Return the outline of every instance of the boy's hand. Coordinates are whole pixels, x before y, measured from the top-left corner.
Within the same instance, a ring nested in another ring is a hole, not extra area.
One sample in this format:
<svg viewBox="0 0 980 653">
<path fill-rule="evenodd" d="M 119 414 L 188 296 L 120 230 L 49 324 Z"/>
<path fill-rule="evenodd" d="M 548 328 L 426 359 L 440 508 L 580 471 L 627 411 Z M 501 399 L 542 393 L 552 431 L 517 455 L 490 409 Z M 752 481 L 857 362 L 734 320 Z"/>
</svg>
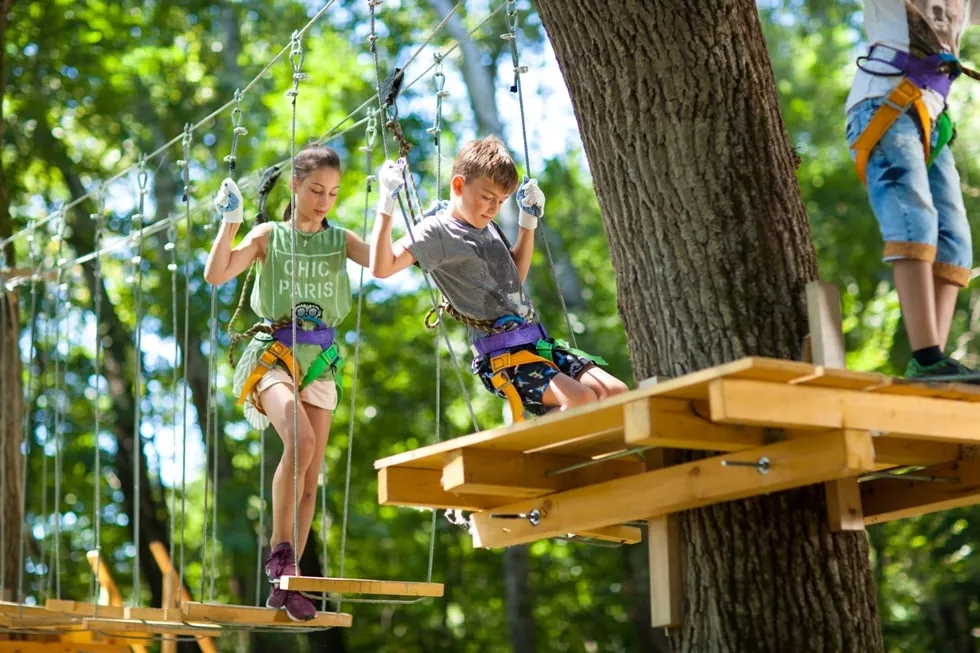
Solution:
<svg viewBox="0 0 980 653">
<path fill-rule="evenodd" d="M 520 209 L 519 218 L 519 225 L 524 228 L 531 230 L 536 229 L 537 223 L 539 218 L 543 217 L 545 198 L 544 194 L 538 186 L 535 179 L 524 180 L 524 182 L 517 191 L 517 202 Z"/>
<path fill-rule="evenodd" d="M 243 222 L 243 202 L 242 195 L 234 180 L 230 178 L 226 178 L 222 182 L 219 190 L 214 199 L 214 204 L 217 210 L 221 213 L 223 221 L 228 223 L 239 224 Z"/>
<path fill-rule="evenodd" d="M 387 161 L 380 167 L 377 177 L 379 182 L 381 195 L 377 207 L 378 214 L 392 215 L 395 207 L 397 195 L 404 186 L 404 174 L 405 160 L 400 158 L 397 162 Z"/>
</svg>

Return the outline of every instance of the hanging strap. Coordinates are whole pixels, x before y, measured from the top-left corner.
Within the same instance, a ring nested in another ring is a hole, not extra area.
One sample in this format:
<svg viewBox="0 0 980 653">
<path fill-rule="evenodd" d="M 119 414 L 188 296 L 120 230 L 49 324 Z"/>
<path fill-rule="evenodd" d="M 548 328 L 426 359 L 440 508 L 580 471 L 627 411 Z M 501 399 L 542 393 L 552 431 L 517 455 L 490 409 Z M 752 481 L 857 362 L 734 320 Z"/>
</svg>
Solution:
<svg viewBox="0 0 980 653">
<path fill-rule="evenodd" d="M 858 176 L 862 183 L 866 185 L 866 169 L 871 152 L 892 125 L 911 108 L 915 108 L 921 126 L 923 151 L 926 161 L 930 161 L 931 121 L 927 108 L 922 98 L 922 91 L 906 76 L 891 92 L 873 116 L 867 126 L 851 146 L 856 154 L 855 164 Z"/>
<path fill-rule="evenodd" d="M 562 339 L 554 338 L 538 340 L 536 346 L 537 352 L 543 357 L 553 361 L 553 349 L 557 347 L 579 357 L 590 361 L 599 366 L 607 366 L 608 364 L 606 360 L 600 356 L 590 354 L 580 349 L 569 346 L 568 342 Z"/>
</svg>

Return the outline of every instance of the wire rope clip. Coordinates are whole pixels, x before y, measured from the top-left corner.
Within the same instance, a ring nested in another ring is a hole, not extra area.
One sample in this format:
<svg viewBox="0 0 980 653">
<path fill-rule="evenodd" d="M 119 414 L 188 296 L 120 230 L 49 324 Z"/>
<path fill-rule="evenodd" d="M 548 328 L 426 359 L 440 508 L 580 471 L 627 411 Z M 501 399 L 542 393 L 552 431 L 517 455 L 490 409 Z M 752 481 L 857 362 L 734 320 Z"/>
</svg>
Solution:
<svg viewBox="0 0 980 653">
<path fill-rule="evenodd" d="M 767 474 L 771 466 L 771 460 L 766 456 L 761 456 L 756 462 L 724 460 L 721 461 L 722 466 L 729 467 L 749 467 L 756 468 L 759 474 L 763 475 Z"/>
</svg>

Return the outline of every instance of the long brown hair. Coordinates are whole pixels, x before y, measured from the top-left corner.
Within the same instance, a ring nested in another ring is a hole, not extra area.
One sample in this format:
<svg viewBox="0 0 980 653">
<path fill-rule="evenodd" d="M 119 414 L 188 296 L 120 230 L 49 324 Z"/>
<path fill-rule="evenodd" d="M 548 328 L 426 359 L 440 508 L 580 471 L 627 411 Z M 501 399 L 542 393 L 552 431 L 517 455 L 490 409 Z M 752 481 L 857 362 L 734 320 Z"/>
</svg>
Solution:
<svg viewBox="0 0 980 653">
<path fill-rule="evenodd" d="M 336 151 L 323 145 L 315 144 L 304 148 L 295 157 L 293 163 L 293 177 L 300 183 L 316 170 L 325 169 L 332 169 L 341 172 L 341 163 L 340 158 Z M 283 214 L 283 221 L 291 220 L 292 202 L 286 204 Z M 330 225 L 325 217 L 323 223 L 324 229 Z"/>
</svg>

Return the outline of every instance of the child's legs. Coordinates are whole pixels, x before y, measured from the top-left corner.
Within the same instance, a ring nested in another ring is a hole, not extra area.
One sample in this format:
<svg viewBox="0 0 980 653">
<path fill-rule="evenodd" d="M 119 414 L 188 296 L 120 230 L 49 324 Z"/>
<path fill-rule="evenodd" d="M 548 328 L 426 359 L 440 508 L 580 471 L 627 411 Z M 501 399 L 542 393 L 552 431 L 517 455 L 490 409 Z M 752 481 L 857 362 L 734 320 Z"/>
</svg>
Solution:
<svg viewBox="0 0 980 653">
<path fill-rule="evenodd" d="M 610 374 L 598 366 L 593 365 L 589 367 L 578 377 L 578 381 L 593 391 L 600 400 L 610 396 L 628 391 L 628 386 L 623 382 Z"/>
<path fill-rule="evenodd" d="M 301 498 L 299 512 L 299 540 L 296 555 L 297 561 L 301 558 L 307 542 L 316 506 L 316 492 L 325 449 L 329 436 L 329 430 L 332 418 L 332 409 L 327 409 L 304 403 L 304 407 L 313 429 L 316 439 L 312 461 L 307 470 L 301 490 Z"/>
<path fill-rule="evenodd" d="M 558 407 L 562 411 L 577 406 L 597 401 L 597 396 L 594 391 L 582 383 L 563 373 L 559 373 L 552 377 L 550 382 L 545 389 L 542 396 L 542 405 L 550 407 Z"/>
<path fill-rule="evenodd" d="M 915 350 L 940 344 L 937 324 L 932 265 L 936 257 L 938 238 L 938 215 L 934 204 L 922 145 L 920 128 L 911 115 L 905 114 L 899 118 L 883 136 L 872 152 L 866 169 L 868 194 L 872 209 L 878 221 L 884 242 L 884 260 L 894 263 L 894 280 L 911 346 Z M 864 129 L 881 102 L 877 99 L 866 101 L 854 107 L 848 116 L 847 135 L 849 143 L 853 143 Z"/>
<path fill-rule="evenodd" d="M 950 149 L 946 147 L 937 156 L 928 173 L 933 199 L 938 215 L 938 241 L 936 261 L 933 269 L 937 332 L 940 348 L 945 350 L 959 289 L 968 284 L 973 260 L 971 231 L 963 201 L 959 175 Z"/>
<path fill-rule="evenodd" d="M 270 543 L 273 548 L 281 542 L 291 542 L 294 518 L 294 473 L 302 482 L 313 458 L 316 441 L 313 428 L 301 401 L 298 408 L 298 434 L 294 436 L 294 405 L 293 389 L 291 383 L 279 382 L 264 389 L 259 396 L 262 407 L 283 442 L 283 453 L 273 477 L 272 488 L 272 530 Z M 299 468 L 296 470 L 295 461 L 298 454 Z"/>
</svg>

